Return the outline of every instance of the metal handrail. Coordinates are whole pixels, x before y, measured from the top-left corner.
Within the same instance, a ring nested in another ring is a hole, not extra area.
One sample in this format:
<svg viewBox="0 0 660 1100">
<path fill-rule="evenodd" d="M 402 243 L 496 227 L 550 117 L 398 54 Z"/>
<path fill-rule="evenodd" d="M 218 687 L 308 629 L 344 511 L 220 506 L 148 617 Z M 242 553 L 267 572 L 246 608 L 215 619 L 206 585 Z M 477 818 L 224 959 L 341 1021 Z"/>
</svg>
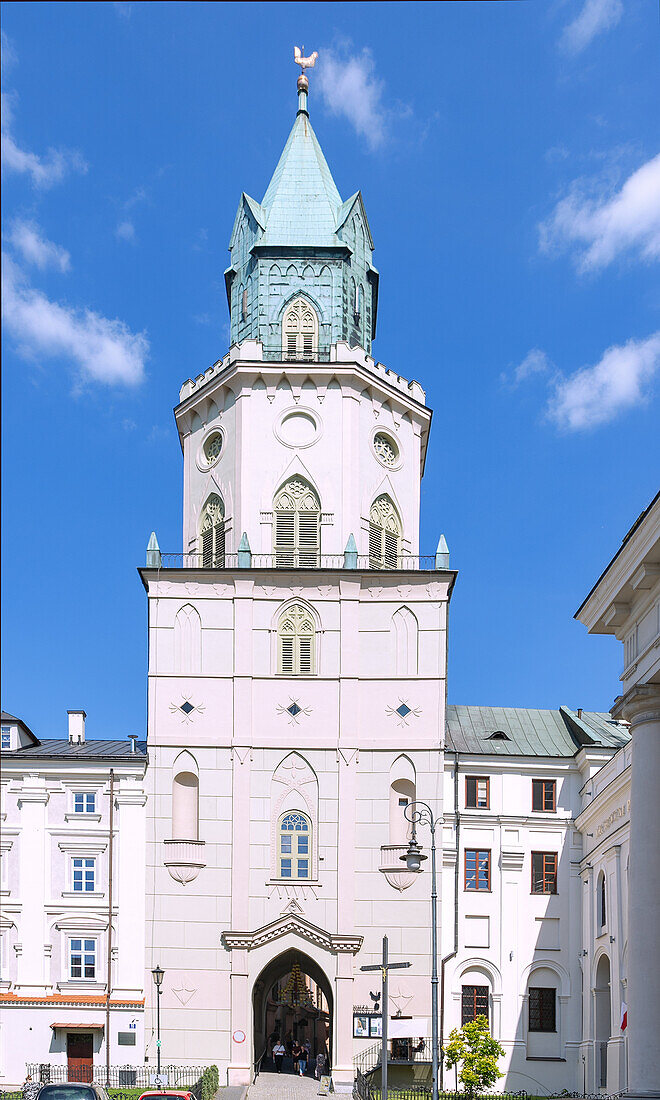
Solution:
<svg viewBox="0 0 660 1100">
<path fill-rule="evenodd" d="M 253 1078 L 253 1083 L 255 1082 L 261 1070 L 261 1064 L 268 1051 L 268 1044 L 266 1044 L 260 1056 L 255 1060 L 253 1068 L 254 1069 Z"/>
</svg>

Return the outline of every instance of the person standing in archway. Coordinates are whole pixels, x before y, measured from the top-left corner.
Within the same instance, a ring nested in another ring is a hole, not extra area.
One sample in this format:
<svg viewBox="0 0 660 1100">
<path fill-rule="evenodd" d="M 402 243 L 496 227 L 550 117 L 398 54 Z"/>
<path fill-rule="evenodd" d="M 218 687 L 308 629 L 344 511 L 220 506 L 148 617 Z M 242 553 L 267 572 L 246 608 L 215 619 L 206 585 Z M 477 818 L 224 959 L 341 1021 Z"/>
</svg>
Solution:
<svg viewBox="0 0 660 1100">
<path fill-rule="evenodd" d="M 280 1038 L 278 1038 L 273 1047 L 273 1058 L 275 1065 L 275 1069 L 278 1074 L 282 1072 L 283 1061 L 286 1054 L 286 1049 Z"/>
<path fill-rule="evenodd" d="M 307 1068 L 308 1053 L 304 1043 L 299 1048 L 299 1056 L 298 1061 L 299 1069 L 299 1073 L 302 1077 L 306 1074 Z"/>
</svg>

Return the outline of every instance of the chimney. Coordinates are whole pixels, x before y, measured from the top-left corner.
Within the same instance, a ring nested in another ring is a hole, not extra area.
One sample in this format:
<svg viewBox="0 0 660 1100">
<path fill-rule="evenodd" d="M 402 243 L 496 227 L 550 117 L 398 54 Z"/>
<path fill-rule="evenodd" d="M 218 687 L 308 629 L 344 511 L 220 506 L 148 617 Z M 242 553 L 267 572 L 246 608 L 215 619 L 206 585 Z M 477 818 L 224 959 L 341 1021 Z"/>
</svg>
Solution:
<svg viewBox="0 0 660 1100">
<path fill-rule="evenodd" d="M 581 721 L 582 715 L 582 708 L 578 708 L 577 711 L 577 716 Z"/>
<path fill-rule="evenodd" d="M 131 754 L 135 754 L 137 750 L 136 746 L 138 735 L 128 735 L 128 738 L 131 743 L 131 747 L 130 750 Z"/>
<path fill-rule="evenodd" d="M 83 709 L 76 711 L 68 711 L 68 738 L 70 744 L 81 744 L 85 742 L 85 725 L 86 713 Z"/>
</svg>

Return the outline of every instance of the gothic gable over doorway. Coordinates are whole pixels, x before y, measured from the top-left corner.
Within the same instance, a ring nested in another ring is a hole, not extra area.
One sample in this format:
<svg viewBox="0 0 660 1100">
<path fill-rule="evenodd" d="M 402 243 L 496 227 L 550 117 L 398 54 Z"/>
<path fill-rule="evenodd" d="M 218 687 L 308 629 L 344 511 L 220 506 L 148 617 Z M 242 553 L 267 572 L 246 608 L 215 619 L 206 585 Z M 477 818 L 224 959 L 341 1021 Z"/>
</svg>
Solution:
<svg viewBox="0 0 660 1100">
<path fill-rule="evenodd" d="M 229 950 L 240 949 L 249 951 L 274 941 L 292 933 L 307 941 L 333 953 L 347 952 L 355 955 L 362 947 L 363 937 L 358 935 L 343 935 L 329 933 L 294 913 L 286 913 L 276 920 L 253 932 L 226 931 L 222 935 L 223 945 Z"/>
</svg>

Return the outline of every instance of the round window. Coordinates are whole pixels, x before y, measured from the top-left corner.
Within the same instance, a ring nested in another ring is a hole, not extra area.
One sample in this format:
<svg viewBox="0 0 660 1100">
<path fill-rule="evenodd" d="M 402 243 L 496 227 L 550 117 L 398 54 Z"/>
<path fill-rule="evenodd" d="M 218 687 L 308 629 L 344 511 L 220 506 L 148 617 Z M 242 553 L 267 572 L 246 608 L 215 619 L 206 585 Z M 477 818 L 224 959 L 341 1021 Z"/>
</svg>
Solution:
<svg viewBox="0 0 660 1100">
<path fill-rule="evenodd" d="M 385 466 L 393 467 L 397 464 L 399 456 L 399 451 L 395 442 L 387 435 L 383 433 L 377 433 L 374 437 L 373 445 L 377 456 Z"/>
<path fill-rule="evenodd" d="M 207 439 L 204 444 L 204 456 L 208 465 L 215 463 L 221 454 L 222 446 L 222 436 L 220 432 L 213 432 Z"/>
<path fill-rule="evenodd" d="M 274 426 L 274 433 L 281 443 L 293 449 L 310 447 L 319 439 L 322 427 L 318 414 L 307 408 L 294 407 L 284 411 L 284 412 Z"/>
</svg>

